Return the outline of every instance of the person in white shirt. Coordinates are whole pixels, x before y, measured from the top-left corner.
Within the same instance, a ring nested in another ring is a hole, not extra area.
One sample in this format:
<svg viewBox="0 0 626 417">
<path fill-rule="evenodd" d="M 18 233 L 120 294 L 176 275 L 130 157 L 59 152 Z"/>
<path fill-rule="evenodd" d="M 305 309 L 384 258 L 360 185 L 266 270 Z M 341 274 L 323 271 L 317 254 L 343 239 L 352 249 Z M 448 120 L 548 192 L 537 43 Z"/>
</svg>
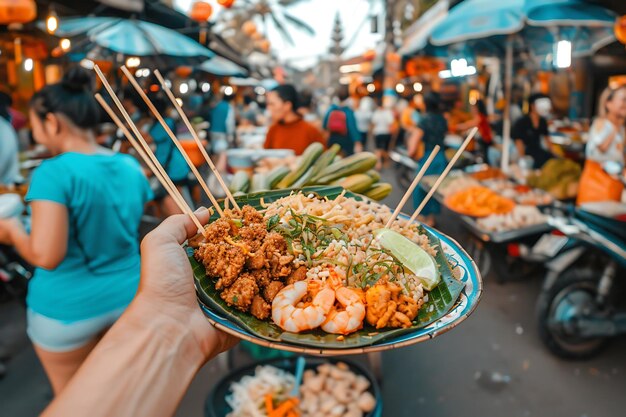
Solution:
<svg viewBox="0 0 626 417">
<path fill-rule="evenodd" d="M 626 174 L 625 165 L 625 158 L 626 132 L 624 126 L 626 119 L 626 84 L 614 89 L 607 89 L 602 95 L 600 99 L 599 115 L 593 123 L 589 132 L 589 140 L 586 146 L 586 160 L 580 182 L 577 204 L 600 201 L 620 201 L 624 187 L 620 181 L 608 172 Z"/>
<path fill-rule="evenodd" d="M 355 115 L 357 127 L 362 139 L 362 143 L 367 143 L 367 137 L 369 129 L 371 119 L 374 109 L 376 105 L 373 99 L 368 96 L 366 96 L 360 99 L 359 106 L 355 111 Z"/>
<path fill-rule="evenodd" d="M 395 116 L 389 105 L 379 105 L 372 115 L 372 132 L 374 136 L 376 149 L 376 154 L 378 158 L 376 169 L 379 170 L 385 165 L 389 159 L 388 153 L 395 121 Z"/>
<path fill-rule="evenodd" d="M 10 121 L 11 120 L 9 110 L 11 103 L 11 97 L 4 92 L 0 92 L 0 184 L 12 185 L 18 181 L 19 177 L 19 165 L 18 154 L 19 148 L 17 135 Z"/>
</svg>

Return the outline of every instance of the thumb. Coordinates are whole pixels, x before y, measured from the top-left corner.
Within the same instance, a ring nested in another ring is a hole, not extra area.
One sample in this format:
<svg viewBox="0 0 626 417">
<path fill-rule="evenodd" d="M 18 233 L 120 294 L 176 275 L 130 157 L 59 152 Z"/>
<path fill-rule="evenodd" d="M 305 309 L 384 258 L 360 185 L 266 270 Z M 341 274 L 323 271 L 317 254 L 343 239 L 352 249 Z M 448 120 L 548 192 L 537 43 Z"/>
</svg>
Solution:
<svg viewBox="0 0 626 417">
<path fill-rule="evenodd" d="M 197 227 L 194 221 L 186 214 L 178 214 L 169 217 L 161 223 L 158 227 L 148 234 L 144 240 L 146 244 L 155 241 L 161 243 L 171 243 L 175 242 L 181 244 L 197 233 Z M 210 214 L 207 208 L 202 207 L 193 212 L 201 224 L 205 224 L 209 221 Z"/>
</svg>

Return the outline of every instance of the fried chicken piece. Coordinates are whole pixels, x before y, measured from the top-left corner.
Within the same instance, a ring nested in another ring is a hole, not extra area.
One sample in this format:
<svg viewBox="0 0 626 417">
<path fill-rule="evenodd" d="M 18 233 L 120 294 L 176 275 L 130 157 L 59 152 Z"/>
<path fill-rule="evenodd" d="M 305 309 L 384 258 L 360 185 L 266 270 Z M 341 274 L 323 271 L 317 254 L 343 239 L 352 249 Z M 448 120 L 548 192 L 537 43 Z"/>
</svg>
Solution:
<svg viewBox="0 0 626 417">
<path fill-rule="evenodd" d="M 242 212 L 243 220 L 245 225 L 249 225 L 255 223 L 264 223 L 264 219 L 262 214 L 253 207 L 249 205 L 244 205 L 242 208 Z"/>
<path fill-rule="evenodd" d="M 255 253 L 261 248 L 263 241 L 267 235 L 267 231 L 264 224 L 260 223 L 251 224 L 244 227 L 239 230 L 239 235 L 244 243 L 246 243 L 250 248 L 251 252 Z"/>
<path fill-rule="evenodd" d="M 217 277 L 218 280 L 215 286 L 218 290 L 228 287 L 235 281 L 243 269 L 245 262 L 245 256 L 244 252 L 240 247 L 230 245 L 224 242 L 216 244 L 212 243 L 208 243 L 200 247 L 196 252 L 196 258 L 204 264 L 207 276 Z"/>
<path fill-rule="evenodd" d="M 282 282 L 278 281 L 271 281 L 264 290 L 263 292 L 263 296 L 265 300 L 269 303 L 273 301 L 277 293 L 284 288 L 284 284 Z"/>
<path fill-rule="evenodd" d="M 264 249 L 267 254 L 276 252 L 283 254 L 287 252 L 287 243 L 284 237 L 280 234 L 276 232 L 269 232 L 264 239 L 263 244 Z"/>
<path fill-rule="evenodd" d="M 221 292 L 220 296 L 227 304 L 236 308 L 244 312 L 248 311 L 252 303 L 254 297 L 259 291 L 258 287 L 254 278 L 249 275 L 244 273 L 236 279 L 232 285 Z"/>
<path fill-rule="evenodd" d="M 290 275 L 287 278 L 285 282 L 288 286 L 296 282 L 306 279 L 307 269 L 305 266 L 301 266 L 296 269 L 292 271 Z"/>
<path fill-rule="evenodd" d="M 269 271 L 266 269 L 259 269 L 255 270 L 252 270 L 248 272 L 255 280 L 256 281 L 259 288 L 264 288 L 266 287 L 272 282 L 270 276 Z"/>
<path fill-rule="evenodd" d="M 270 274 L 273 279 L 278 279 L 282 278 L 287 277 L 292 273 L 293 267 L 292 261 L 294 260 L 294 256 L 290 255 L 277 255 L 275 252 L 269 260 L 269 266 Z"/>
<path fill-rule="evenodd" d="M 271 304 L 267 302 L 264 298 L 259 295 L 255 295 L 252 301 L 250 308 L 250 313 L 255 317 L 261 320 L 265 320 L 270 316 L 271 308 Z"/>
<path fill-rule="evenodd" d="M 247 258 L 246 263 L 246 267 L 251 270 L 259 270 L 265 268 L 269 266 L 264 251 L 259 250 L 254 253 L 254 255 Z"/>
<path fill-rule="evenodd" d="M 230 236 L 232 229 L 232 225 L 231 221 L 225 218 L 220 218 L 214 222 L 207 225 L 205 229 L 206 239 L 206 243 L 212 243 L 217 244 L 223 242 L 226 237 Z"/>
</svg>

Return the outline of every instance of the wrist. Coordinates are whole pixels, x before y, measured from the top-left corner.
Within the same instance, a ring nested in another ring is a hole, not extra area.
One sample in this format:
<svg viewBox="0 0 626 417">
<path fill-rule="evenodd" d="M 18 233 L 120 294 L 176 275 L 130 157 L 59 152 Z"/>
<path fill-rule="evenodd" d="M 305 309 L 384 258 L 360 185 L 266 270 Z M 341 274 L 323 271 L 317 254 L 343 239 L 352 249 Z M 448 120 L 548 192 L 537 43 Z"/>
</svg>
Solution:
<svg viewBox="0 0 626 417">
<path fill-rule="evenodd" d="M 171 303 L 156 303 L 140 291 L 130 305 L 127 313 L 130 319 L 142 326 L 148 326 L 152 328 L 156 336 L 168 339 L 184 340 L 186 345 L 194 354 L 189 356 L 197 361 L 197 366 L 203 365 L 206 361 L 219 353 L 218 339 L 214 335 L 215 331 L 211 325 L 204 317 L 198 308 L 191 310 L 183 306 L 171 305 Z"/>
</svg>

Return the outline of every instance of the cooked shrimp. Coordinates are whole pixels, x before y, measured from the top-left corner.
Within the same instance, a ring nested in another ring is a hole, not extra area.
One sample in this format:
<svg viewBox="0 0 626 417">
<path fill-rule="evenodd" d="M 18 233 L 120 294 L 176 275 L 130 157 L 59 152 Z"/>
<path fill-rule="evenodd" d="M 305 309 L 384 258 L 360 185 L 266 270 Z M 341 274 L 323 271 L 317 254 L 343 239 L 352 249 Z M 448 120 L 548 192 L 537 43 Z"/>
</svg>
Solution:
<svg viewBox="0 0 626 417">
<path fill-rule="evenodd" d="M 321 326 L 324 331 L 328 333 L 339 334 L 345 335 L 354 332 L 362 327 L 366 312 L 365 305 L 362 301 L 361 296 L 358 292 L 353 289 L 345 287 L 340 287 L 335 289 L 335 297 L 341 307 L 334 307 L 329 313 L 326 320 Z"/>
<path fill-rule="evenodd" d="M 295 307 L 307 294 L 309 284 L 304 281 L 299 281 L 285 287 L 276 295 L 272 303 L 272 319 L 278 326 L 287 331 L 296 333 L 317 328 L 325 321 L 328 314 L 334 305 L 335 297 L 335 291 L 328 287 L 324 287 L 313 297 L 311 302 L 304 303 L 303 307 Z"/>
</svg>

